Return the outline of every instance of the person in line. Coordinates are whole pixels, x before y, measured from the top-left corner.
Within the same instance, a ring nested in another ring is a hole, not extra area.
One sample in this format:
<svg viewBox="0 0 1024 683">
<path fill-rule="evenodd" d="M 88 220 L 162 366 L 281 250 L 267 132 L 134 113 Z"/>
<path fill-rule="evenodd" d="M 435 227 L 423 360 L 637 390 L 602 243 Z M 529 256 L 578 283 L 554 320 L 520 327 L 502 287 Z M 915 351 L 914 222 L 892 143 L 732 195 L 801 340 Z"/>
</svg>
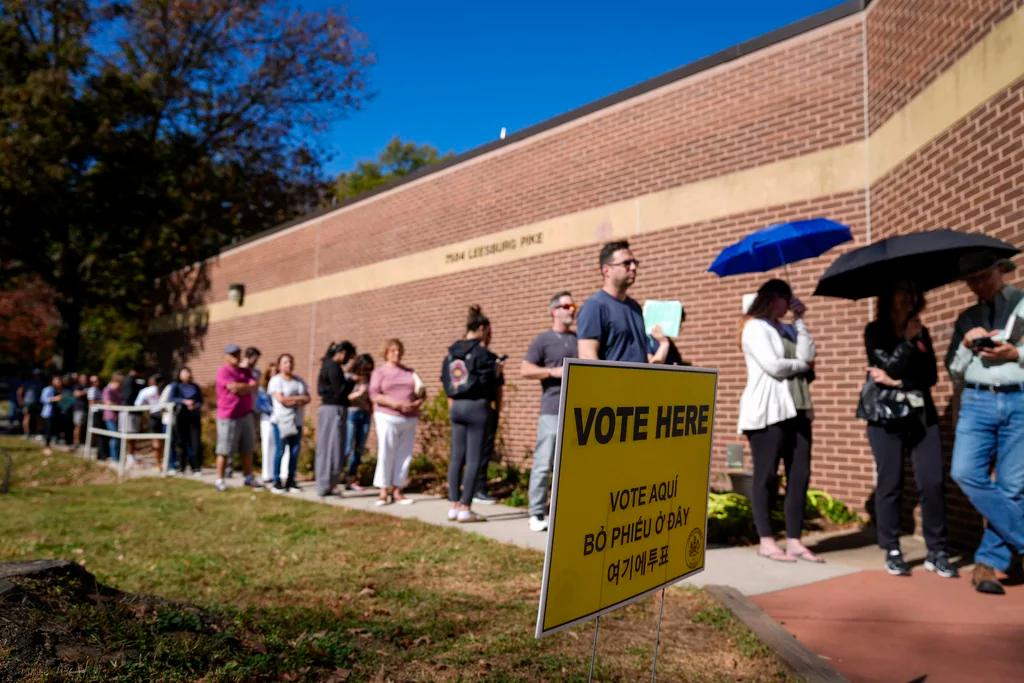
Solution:
<svg viewBox="0 0 1024 683">
<path fill-rule="evenodd" d="M 531 342 L 521 365 L 521 374 L 525 379 L 539 380 L 542 390 L 536 440 L 528 490 L 529 528 L 537 533 L 548 529 L 548 494 L 551 481 L 553 456 L 557 438 L 557 428 L 563 364 L 564 358 L 577 358 L 577 338 L 572 329 L 575 320 L 576 306 L 570 292 L 562 291 L 555 294 L 548 303 L 548 312 L 552 319 L 551 328 L 535 337 Z"/>
<path fill-rule="evenodd" d="M 72 391 L 74 402 L 72 409 L 73 443 L 79 447 L 84 445 L 85 434 L 89 403 L 88 398 L 88 390 L 89 386 L 87 374 L 83 373 L 79 373 L 75 375 L 75 381 Z"/>
<path fill-rule="evenodd" d="M 385 363 L 372 371 L 369 387 L 369 395 L 375 407 L 374 420 L 378 440 L 377 461 L 373 485 L 379 488 L 379 497 L 375 505 L 385 505 L 390 503 L 411 504 L 413 499 L 405 497 L 402 492 L 408 481 L 419 411 L 425 401 L 425 390 L 417 380 L 416 372 L 401 363 L 404 352 L 404 344 L 398 339 L 388 339 L 385 344 L 383 355 Z"/>
<path fill-rule="evenodd" d="M 471 510 L 475 485 L 483 453 L 484 443 L 489 417 L 489 406 L 495 399 L 504 382 L 502 362 L 487 348 L 491 339 L 491 324 L 478 305 L 469 308 L 465 337 L 452 344 L 442 365 L 441 379 L 449 400 L 449 414 L 452 427 L 451 438 L 451 456 L 448 473 L 448 494 L 451 507 L 448 513 L 449 520 L 461 522 L 477 522 L 485 519 Z"/>
<path fill-rule="evenodd" d="M 487 489 L 489 464 L 497 459 L 496 445 L 503 399 L 504 387 L 498 386 L 494 398 L 488 405 L 488 418 L 483 443 L 480 463 L 477 469 L 477 476 L 474 488 L 473 502 L 477 504 L 492 505 L 497 503 L 497 499 L 489 494 Z M 507 361 L 507 355 L 498 356 L 498 360 L 502 363 Z"/>
<path fill-rule="evenodd" d="M 292 354 L 284 353 L 279 356 L 276 363 L 278 372 L 269 381 L 267 389 L 273 401 L 273 410 L 271 418 L 276 450 L 272 468 L 274 479 L 272 492 L 277 494 L 299 490 L 295 476 L 300 452 L 304 413 L 304 406 L 310 402 L 310 396 L 305 382 L 298 376 L 293 374 L 295 362 Z M 286 478 L 282 481 L 281 474 L 286 446 L 289 452 Z"/>
<path fill-rule="evenodd" d="M 88 404 L 99 404 L 102 400 L 103 385 L 99 376 L 94 374 L 89 376 L 86 396 Z M 104 460 L 107 456 L 106 437 L 98 434 L 94 436 L 94 443 L 87 444 L 87 448 L 92 449 L 95 443 L 97 450 L 97 457 Z M 102 411 L 92 411 L 92 429 L 103 429 L 104 427 Z"/>
<path fill-rule="evenodd" d="M 109 381 L 102 391 L 101 400 L 103 404 L 113 406 L 122 404 L 123 398 L 120 390 L 125 377 L 120 373 L 114 372 Z M 109 431 L 118 432 L 120 423 L 119 412 L 107 409 L 102 414 L 105 428 Z M 107 436 L 108 458 L 113 462 L 119 462 L 120 456 L 120 438 Z"/>
<path fill-rule="evenodd" d="M 654 353 L 647 352 L 647 338 L 641 306 L 627 295 L 627 290 L 635 283 L 639 262 L 633 255 L 628 242 L 623 240 L 604 244 L 599 255 L 599 265 L 604 285 L 585 302 L 579 313 L 577 327 L 579 357 L 584 359 L 622 361 L 642 363 L 664 363 L 668 353 L 669 341 L 657 325 L 651 332 L 659 345 Z"/>
<path fill-rule="evenodd" d="M 263 489 L 253 472 L 252 458 L 255 446 L 255 432 L 252 412 L 257 385 L 250 368 L 241 366 L 241 348 L 235 344 L 228 344 L 224 349 L 225 363 L 217 372 L 215 384 L 217 399 L 217 424 L 216 465 L 217 475 L 215 486 L 218 491 L 226 491 L 225 475 L 226 469 L 232 455 L 237 453 L 241 461 L 244 477 L 243 485 Z"/>
<path fill-rule="evenodd" d="M 1024 291 L 1005 283 L 1004 274 L 1013 270 L 1013 263 L 987 251 L 965 255 L 960 261 L 960 274 L 978 301 L 957 317 L 946 361 L 952 380 L 963 387 L 953 449 L 951 476 L 987 523 L 975 555 L 971 583 L 978 592 L 993 594 L 1006 593 L 995 571 L 1008 572 L 1014 553 L 1024 556 L 1024 357 L 1022 340 L 1014 336 L 1014 328 L 1024 317 Z"/>
<path fill-rule="evenodd" d="M 178 451 L 177 464 L 179 473 L 184 473 L 186 464 L 190 467 L 193 475 L 197 476 L 201 474 L 202 464 L 201 433 L 201 411 L 203 404 L 203 397 L 199 386 L 194 383 L 191 369 L 187 366 L 182 366 L 177 373 L 177 381 L 172 384 L 168 399 L 176 405 L 175 412 L 174 440 Z"/>
<path fill-rule="evenodd" d="M 372 355 L 363 353 L 356 356 L 347 375 L 348 379 L 353 382 L 353 389 L 349 395 L 349 407 L 347 413 L 347 423 L 345 445 L 345 488 L 357 491 L 363 490 L 358 481 L 358 469 L 361 462 L 370 428 L 370 421 L 373 409 L 369 388 L 371 376 L 374 371 L 374 363 Z"/>
<path fill-rule="evenodd" d="M 747 368 L 747 381 L 741 397 L 738 424 L 739 432 L 746 435 L 751 447 L 753 466 L 752 511 L 760 542 L 758 554 L 768 559 L 783 562 L 807 561 L 824 562 L 801 542 L 806 496 L 810 475 L 812 405 L 805 375 L 812 367 L 816 352 L 813 340 L 803 319 L 806 308 L 792 293 L 790 286 L 782 280 L 771 279 L 760 287 L 742 322 L 741 345 Z M 770 511 L 777 489 L 777 472 L 780 458 L 784 464 L 786 475 L 786 490 L 784 510 L 787 541 L 785 551 L 778 546 L 771 528 Z M 792 326 L 781 322 L 788 310 L 794 318 Z"/>
<path fill-rule="evenodd" d="M 20 385 L 16 392 L 16 400 L 22 414 L 22 433 L 27 440 L 37 433 L 42 408 L 41 393 L 44 388 L 43 375 L 42 370 L 35 368 L 32 372 L 31 378 Z"/>
<path fill-rule="evenodd" d="M 249 346 L 242 351 L 239 367 L 245 369 L 249 370 L 253 380 L 257 383 L 257 389 L 253 399 L 253 408 L 252 415 L 254 435 L 261 436 L 261 417 L 257 407 L 258 394 L 261 383 L 262 375 L 261 370 L 258 369 L 258 363 L 261 357 L 261 352 L 257 347 Z M 227 479 L 232 477 L 237 465 L 237 455 L 231 457 L 227 463 L 226 474 Z"/>
<path fill-rule="evenodd" d="M 61 419 L 60 401 L 65 390 L 62 377 L 58 374 L 54 374 L 49 385 L 44 388 L 41 393 L 41 417 L 44 423 L 45 445 L 44 453 L 49 455 L 52 451 L 50 447 L 52 441 L 59 437 L 61 429 Z"/>
<path fill-rule="evenodd" d="M 885 552 L 885 570 L 893 576 L 910 576 L 911 568 L 904 560 L 900 546 L 900 517 L 903 467 L 905 455 L 910 454 L 921 502 L 923 531 L 928 551 L 924 568 L 946 578 L 955 578 L 959 573 L 947 554 L 942 450 L 937 412 L 929 389 L 937 382 L 937 365 L 930 335 L 919 316 L 925 306 L 925 298 L 913 282 L 900 282 L 878 297 L 876 319 L 866 326 L 864 336 L 870 380 L 880 386 L 920 392 L 924 404 L 908 418 L 886 423 L 870 406 L 858 406 L 858 417 L 868 420 L 867 435 L 876 463 L 875 515 L 878 544 Z"/>
<path fill-rule="evenodd" d="M 148 430 L 153 433 L 164 433 L 163 414 L 160 399 L 163 388 L 163 377 L 158 372 L 148 377 L 147 386 L 140 391 L 136 398 L 134 406 L 144 406 L 148 408 Z M 164 443 L 162 439 L 154 438 L 151 445 L 158 470 L 163 470 L 163 459 Z"/>
<path fill-rule="evenodd" d="M 353 383 L 346 378 L 342 366 L 356 355 L 355 346 L 346 340 L 335 344 L 330 344 L 323 358 L 317 381 L 317 389 L 321 402 L 317 417 L 317 444 L 314 463 L 316 491 L 320 498 L 335 494 L 343 464 L 343 447 L 345 442 L 348 399 Z"/>
<path fill-rule="evenodd" d="M 276 453 L 276 444 L 271 419 L 273 411 L 273 401 L 268 391 L 269 380 L 277 373 L 277 364 L 272 362 L 268 364 L 267 371 L 260 376 L 255 402 L 256 413 L 259 418 L 259 430 L 261 457 L 261 480 L 266 485 L 272 485 L 275 479 L 273 464 Z"/>
<path fill-rule="evenodd" d="M 125 406 L 134 406 L 139 392 L 145 387 L 145 383 L 137 369 L 131 368 L 125 373 L 121 388 L 122 399 Z M 124 411 L 119 413 L 119 423 L 125 433 L 137 433 L 140 429 L 140 415 L 137 413 Z M 128 466 L 134 465 L 137 446 L 137 441 L 133 439 L 126 439 L 125 447 L 128 454 Z"/>
<path fill-rule="evenodd" d="M 63 375 L 62 380 L 63 391 L 61 393 L 59 401 L 56 405 L 59 410 L 54 412 L 59 414 L 59 421 L 57 426 L 58 434 L 66 446 L 70 447 L 74 445 L 74 436 L 73 413 L 76 400 L 73 390 L 76 381 L 74 372 Z"/>
</svg>

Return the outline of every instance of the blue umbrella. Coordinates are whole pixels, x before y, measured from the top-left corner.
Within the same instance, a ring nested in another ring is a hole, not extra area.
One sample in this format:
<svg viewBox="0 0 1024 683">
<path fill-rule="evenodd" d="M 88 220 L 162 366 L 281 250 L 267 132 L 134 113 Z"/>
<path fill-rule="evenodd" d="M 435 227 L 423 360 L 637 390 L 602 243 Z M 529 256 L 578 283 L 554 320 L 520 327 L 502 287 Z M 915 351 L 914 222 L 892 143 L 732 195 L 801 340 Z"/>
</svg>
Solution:
<svg viewBox="0 0 1024 683">
<path fill-rule="evenodd" d="M 806 220 L 773 225 L 757 231 L 724 249 L 708 269 L 721 277 L 756 272 L 763 272 L 801 260 L 818 256 L 835 246 L 852 240 L 852 234 L 847 226 L 825 218 L 816 218 Z"/>
</svg>

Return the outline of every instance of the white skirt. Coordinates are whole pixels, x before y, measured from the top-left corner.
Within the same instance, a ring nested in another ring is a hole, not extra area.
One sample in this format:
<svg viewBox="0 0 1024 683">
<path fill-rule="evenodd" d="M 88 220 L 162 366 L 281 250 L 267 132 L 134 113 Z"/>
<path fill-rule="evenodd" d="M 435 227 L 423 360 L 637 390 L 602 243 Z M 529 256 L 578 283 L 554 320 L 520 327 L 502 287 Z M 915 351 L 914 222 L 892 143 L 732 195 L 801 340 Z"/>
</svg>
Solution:
<svg viewBox="0 0 1024 683">
<path fill-rule="evenodd" d="M 408 474 L 414 446 L 417 418 L 386 414 L 378 410 L 373 413 L 378 442 L 377 461 L 373 484 L 377 488 L 393 487 L 402 488 L 408 484 Z"/>
</svg>

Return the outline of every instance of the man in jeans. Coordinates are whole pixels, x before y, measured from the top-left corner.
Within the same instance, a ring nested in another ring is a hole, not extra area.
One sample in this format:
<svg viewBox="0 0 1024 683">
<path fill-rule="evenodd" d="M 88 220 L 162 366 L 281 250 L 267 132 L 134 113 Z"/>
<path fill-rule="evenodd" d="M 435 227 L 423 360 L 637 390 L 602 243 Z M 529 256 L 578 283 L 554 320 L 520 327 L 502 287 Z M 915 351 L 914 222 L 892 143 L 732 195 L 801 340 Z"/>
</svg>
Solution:
<svg viewBox="0 0 1024 683">
<path fill-rule="evenodd" d="M 521 364 L 521 375 L 528 379 L 540 380 L 542 388 L 540 415 L 538 421 L 537 438 L 529 484 L 529 526 L 531 530 L 539 532 L 547 530 L 548 494 L 552 471 L 552 460 L 556 441 L 563 359 L 577 357 L 577 336 L 571 329 L 575 320 L 576 306 L 569 291 L 563 291 L 554 295 L 549 303 L 549 314 L 552 318 L 551 329 L 542 333 L 533 339 Z"/>
<path fill-rule="evenodd" d="M 960 260 L 961 274 L 971 290 L 978 298 L 978 303 L 964 311 L 957 319 L 946 362 L 953 381 L 964 384 L 950 474 L 987 522 L 981 542 L 974 555 L 973 585 L 978 592 L 994 594 L 1005 593 L 994 570 L 1009 571 L 1013 552 L 1024 553 L 1024 356 L 1021 338 L 1007 340 L 1006 326 L 1012 326 L 1016 314 L 1024 317 L 1024 292 L 1004 283 L 1004 274 L 1014 268 L 1012 263 L 989 252 L 968 254 Z M 995 478 L 989 475 L 994 466 Z"/>
<path fill-rule="evenodd" d="M 226 466 L 233 453 L 238 453 L 242 462 L 245 485 L 257 488 L 263 487 L 252 474 L 252 456 L 255 449 L 255 433 L 252 415 L 253 409 L 253 397 L 257 389 L 257 384 L 249 368 L 240 367 L 241 348 L 234 344 L 225 346 L 226 364 L 219 369 L 216 376 L 217 414 L 216 424 L 217 428 L 216 459 L 217 478 L 215 485 L 218 492 L 227 489 L 224 480 Z"/>
</svg>

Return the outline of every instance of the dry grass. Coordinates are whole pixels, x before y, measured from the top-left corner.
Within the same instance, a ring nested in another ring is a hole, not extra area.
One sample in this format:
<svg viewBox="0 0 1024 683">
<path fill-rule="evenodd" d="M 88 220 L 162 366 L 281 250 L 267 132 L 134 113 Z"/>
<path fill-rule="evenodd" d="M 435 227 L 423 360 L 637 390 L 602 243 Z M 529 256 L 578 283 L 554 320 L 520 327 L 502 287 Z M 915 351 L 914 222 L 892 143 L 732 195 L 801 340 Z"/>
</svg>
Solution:
<svg viewBox="0 0 1024 683">
<path fill-rule="evenodd" d="M 105 584 L 127 591 L 193 604 L 235 624 L 245 638 L 261 645 L 197 663 L 182 654 L 174 670 L 140 653 L 134 665 L 150 665 L 142 677 L 216 680 L 319 679 L 342 674 L 350 680 L 439 681 L 585 680 L 590 656 L 592 624 L 536 642 L 533 637 L 543 556 L 451 529 L 243 491 L 222 494 L 193 481 L 153 479 L 113 483 L 109 471 L 66 455 L 41 456 L 35 447 L 17 448 L 16 475 L 10 495 L 0 497 L 0 560 L 62 558 L 77 560 Z M 786 678 L 776 660 L 742 627 L 700 590 L 671 590 L 667 593 L 659 667 L 660 680 L 770 681 Z M 649 674 L 658 604 L 656 598 L 602 618 L 598 680 L 640 680 Z M 118 661 L 89 664 L 97 679 L 109 676 Z M 135 657 L 127 647 L 123 659 Z"/>
</svg>

